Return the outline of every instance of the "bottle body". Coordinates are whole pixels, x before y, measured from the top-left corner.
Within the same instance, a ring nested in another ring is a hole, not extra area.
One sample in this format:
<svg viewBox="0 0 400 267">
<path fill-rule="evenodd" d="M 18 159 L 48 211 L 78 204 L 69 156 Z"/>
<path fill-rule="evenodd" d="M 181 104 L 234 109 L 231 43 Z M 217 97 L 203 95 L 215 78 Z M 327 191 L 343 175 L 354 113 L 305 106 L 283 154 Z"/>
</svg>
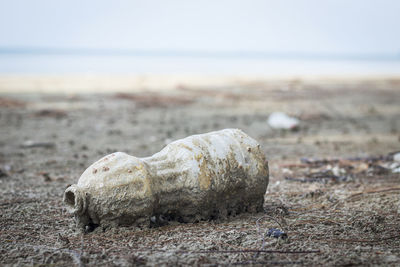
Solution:
<svg viewBox="0 0 400 267">
<path fill-rule="evenodd" d="M 64 195 L 64 199 L 77 219 L 78 225 L 86 225 L 92 223 L 97 225 L 110 224 L 149 224 L 152 218 L 156 220 L 174 220 L 184 222 L 193 222 L 206 219 L 221 218 L 243 212 L 261 211 L 268 182 L 268 165 L 258 143 L 240 130 L 234 129 L 226 129 L 205 134 L 195 135 L 173 142 L 157 153 L 150 157 L 142 158 L 136 158 L 121 152 L 110 154 L 92 165 L 83 173 L 77 184 L 67 189 Z M 68 202 L 73 190 L 78 199 Z"/>
</svg>

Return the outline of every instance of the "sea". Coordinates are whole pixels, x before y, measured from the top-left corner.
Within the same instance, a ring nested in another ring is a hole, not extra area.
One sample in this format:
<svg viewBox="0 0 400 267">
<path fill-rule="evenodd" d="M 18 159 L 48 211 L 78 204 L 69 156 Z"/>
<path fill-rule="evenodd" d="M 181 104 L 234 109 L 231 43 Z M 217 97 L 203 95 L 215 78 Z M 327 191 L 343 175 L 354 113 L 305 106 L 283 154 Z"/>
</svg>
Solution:
<svg viewBox="0 0 400 267">
<path fill-rule="evenodd" d="M 76 73 L 99 74 L 193 74 L 216 75 L 256 75 L 269 76 L 302 75 L 381 75 L 395 76 L 400 75 L 400 56 L 382 55 L 345 55 L 282 53 L 234 52 L 152 51 L 111 51 L 105 50 L 99 51 L 85 50 L 20 49 L 0 48 L 0 74 L 72 74 Z"/>
</svg>

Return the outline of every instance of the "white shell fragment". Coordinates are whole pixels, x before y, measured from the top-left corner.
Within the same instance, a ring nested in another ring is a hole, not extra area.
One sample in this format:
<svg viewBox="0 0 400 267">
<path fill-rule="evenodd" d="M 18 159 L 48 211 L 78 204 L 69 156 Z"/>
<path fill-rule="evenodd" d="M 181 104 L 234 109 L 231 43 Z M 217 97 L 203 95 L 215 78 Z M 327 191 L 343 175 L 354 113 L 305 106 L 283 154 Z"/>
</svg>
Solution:
<svg viewBox="0 0 400 267">
<path fill-rule="evenodd" d="M 219 131 L 191 136 L 171 143 L 159 152 L 150 157 L 142 158 L 137 158 L 121 152 L 117 152 L 104 157 L 90 166 L 81 176 L 78 183 L 67 188 L 64 194 L 64 201 L 75 218 L 79 227 L 85 227 L 125 225 L 148 225 L 152 222 L 159 222 L 171 220 L 183 222 L 193 222 L 216 218 L 221 218 L 242 212 L 254 212 L 262 210 L 264 199 L 269 177 L 268 165 L 258 143 L 239 129 L 226 129 Z"/>
<path fill-rule="evenodd" d="M 299 126 L 299 121 L 297 118 L 291 117 L 286 114 L 282 112 L 274 112 L 269 115 L 269 116 L 267 121 L 270 126 L 275 129 L 294 129 Z"/>
<path fill-rule="evenodd" d="M 400 163 L 400 153 L 397 153 L 393 155 L 393 161 L 398 162 Z"/>
</svg>

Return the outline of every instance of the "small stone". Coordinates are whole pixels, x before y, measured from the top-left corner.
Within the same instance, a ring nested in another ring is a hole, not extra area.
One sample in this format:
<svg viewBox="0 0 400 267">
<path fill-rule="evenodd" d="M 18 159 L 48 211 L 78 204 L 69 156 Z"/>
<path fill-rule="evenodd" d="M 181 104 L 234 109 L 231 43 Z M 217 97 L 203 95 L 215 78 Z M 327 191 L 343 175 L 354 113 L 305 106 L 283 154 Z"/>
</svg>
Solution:
<svg viewBox="0 0 400 267">
<path fill-rule="evenodd" d="M 279 229 L 273 228 L 271 228 L 267 231 L 266 236 L 271 237 L 285 239 L 287 238 L 287 234 Z"/>
</svg>

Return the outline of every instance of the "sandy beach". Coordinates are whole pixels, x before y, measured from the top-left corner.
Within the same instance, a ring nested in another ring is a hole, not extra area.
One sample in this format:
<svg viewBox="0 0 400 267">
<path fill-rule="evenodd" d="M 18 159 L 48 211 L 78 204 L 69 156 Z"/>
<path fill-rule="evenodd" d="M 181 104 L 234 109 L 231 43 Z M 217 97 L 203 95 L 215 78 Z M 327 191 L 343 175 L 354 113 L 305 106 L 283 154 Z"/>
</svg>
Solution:
<svg viewBox="0 0 400 267">
<path fill-rule="evenodd" d="M 400 149 L 400 77 L 392 76 L 302 77 L 153 75 L 0 75 L 0 82 L 0 249 L 0 262 L 7 265 L 45 265 L 70 266 L 72 261 L 76 266 L 153 265 L 197 265 L 201 266 L 294 264 L 299 265 L 367 265 L 371 264 L 398 265 L 400 240 L 399 193 L 400 170 L 393 157 Z M 120 151 L 140 157 L 152 155 L 174 140 L 195 134 L 208 132 L 226 128 L 240 128 L 259 142 L 270 164 L 270 181 L 265 199 L 264 212 L 256 214 L 242 214 L 223 221 L 205 221 L 194 224 L 184 224 L 173 222 L 166 226 L 147 229 L 124 227 L 82 234 L 75 228 L 74 221 L 62 202 L 62 195 L 68 185 L 76 183 L 82 172 L 92 163 L 108 153 Z M 300 125 L 296 131 L 273 129 L 267 123 L 268 116 L 275 111 L 280 111 L 300 119 Z M 279 228 L 287 233 L 287 238 L 273 238 L 266 235 L 269 228 Z"/>
</svg>

